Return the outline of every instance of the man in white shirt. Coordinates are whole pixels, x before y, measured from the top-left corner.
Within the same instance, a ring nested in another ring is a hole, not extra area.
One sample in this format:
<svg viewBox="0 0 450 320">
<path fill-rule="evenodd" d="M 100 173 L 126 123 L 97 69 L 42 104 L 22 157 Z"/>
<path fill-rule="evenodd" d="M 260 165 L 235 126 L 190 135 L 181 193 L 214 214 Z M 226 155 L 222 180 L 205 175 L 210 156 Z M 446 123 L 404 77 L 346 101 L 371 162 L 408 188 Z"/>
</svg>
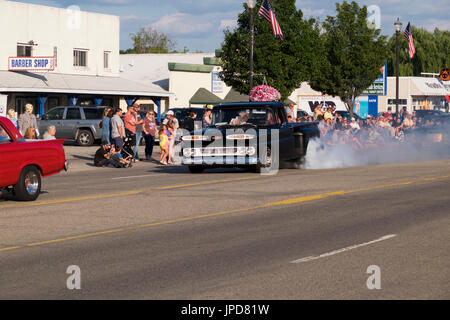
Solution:
<svg viewBox="0 0 450 320">
<path fill-rule="evenodd" d="M 352 118 L 351 120 L 350 127 L 353 129 L 360 130 L 360 127 L 358 123 L 357 123 L 355 118 Z"/>
<path fill-rule="evenodd" d="M 43 136 L 43 140 L 52 140 L 56 139 L 55 135 L 56 133 L 56 127 L 52 125 L 48 127 L 46 132 L 45 132 Z"/>
</svg>

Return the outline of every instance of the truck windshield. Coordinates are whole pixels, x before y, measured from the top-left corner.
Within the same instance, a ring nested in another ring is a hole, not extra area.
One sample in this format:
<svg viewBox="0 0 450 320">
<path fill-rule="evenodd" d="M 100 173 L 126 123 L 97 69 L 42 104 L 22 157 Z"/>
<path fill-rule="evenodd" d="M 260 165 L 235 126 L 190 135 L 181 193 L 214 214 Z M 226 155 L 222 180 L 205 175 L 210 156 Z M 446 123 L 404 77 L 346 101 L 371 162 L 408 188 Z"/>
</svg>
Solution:
<svg viewBox="0 0 450 320">
<path fill-rule="evenodd" d="M 216 126 L 226 125 L 230 125 L 234 126 L 241 125 L 250 124 L 258 126 L 263 126 L 272 125 L 276 123 L 275 116 L 271 108 L 265 107 L 259 108 L 217 108 L 213 109 L 211 125 Z"/>
</svg>

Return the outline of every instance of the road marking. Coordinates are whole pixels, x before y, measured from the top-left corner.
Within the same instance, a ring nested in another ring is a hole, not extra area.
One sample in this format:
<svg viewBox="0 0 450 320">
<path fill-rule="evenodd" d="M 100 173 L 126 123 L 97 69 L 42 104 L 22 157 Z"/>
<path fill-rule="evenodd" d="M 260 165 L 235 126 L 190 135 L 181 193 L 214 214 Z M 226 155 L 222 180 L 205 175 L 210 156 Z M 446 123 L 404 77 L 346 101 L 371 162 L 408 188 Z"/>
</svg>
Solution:
<svg viewBox="0 0 450 320">
<path fill-rule="evenodd" d="M 65 237 L 63 238 L 32 243 L 21 246 L 17 246 L 4 248 L 0 248 L 0 252 L 29 247 L 62 242 L 71 240 L 82 239 L 102 235 L 135 230 L 158 226 L 189 221 L 193 221 L 208 218 L 244 212 L 276 206 L 280 206 L 312 201 L 314 200 L 353 193 L 375 190 L 392 187 L 397 187 L 409 185 L 426 181 L 435 181 L 449 178 L 450 176 L 441 176 L 441 177 L 418 179 L 413 181 L 369 187 L 345 191 L 340 191 L 297 198 L 274 202 L 251 207 L 236 209 L 213 213 L 183 218 L 168 220 L 135 226 L 125 227 L 91 233 Z"/>
<path fill-rule="evenodd" d="M 218 180 L 207 181 L 196 183 L 185 184 L 172 186 L 168 186 L 152 188 L 152 190 L 164 190 L 181 188 L 195 186 L 205 185 L 217 183 L 222 183 L 235 181 L 239 181 L 257 179 L 261 177 L 259 176 L 255 177 L 235 178 L 230 179 Z"/>
<path fill-rule="evenodd" d="M 130 176 L 120 177 L 110 178 L 113 180 L 130 179 L 136 178 L 140 178 L 156 176 L 161 176 L 170 175 L 168 174 L 150 174 L 148 175 L 144 175 Z"/>
<path fill-rule="evenodd" d="M 2 248 L 1 247 L 0 252 L 2 252 L 18 249 L 22 247 L 20 246 L 13 246 L 15 247 L 10 247 Z"/>
<path fill-rule="evenodd" d="M 339 249 L 326 253 L 322 254 L 318 256 L 310 256 L 296 260 L 290 262 L 295 264 L 300 263 L 307 262 L 327 257 L 351 250 L 366 246 L 383 241 L 390 239 L 396 236 L 396 234 L 390 234 L 392 235 L 387 235 L 372 241 L 367 242 Z"/>
<path fill-rule="evenodd" d="M 178 185 L 161 187 L 149 188 L 134 190 L 123 192 L 106 194 L 87 196 L 78 197 L 74 198 L 58 199 L 52 200 L 31 202 L 25 203 L 14 203 L 7 205 L 1 205 L 0 209 L 15 208 L 32 207 L 44 205 L 48 205 L 57 204 L 80 201 L 89 200 L 93 200 L 123 196 L 135 195 L 141 193 L 151 191 L 157 191 L 173 189 L 189 187 L 228 182 L 256 179 L 260 178 L 262 176 L 255 176 L 257 177 L 237 178 L 218 180 L 206 181 L 195 183 Z"/>
</svg>

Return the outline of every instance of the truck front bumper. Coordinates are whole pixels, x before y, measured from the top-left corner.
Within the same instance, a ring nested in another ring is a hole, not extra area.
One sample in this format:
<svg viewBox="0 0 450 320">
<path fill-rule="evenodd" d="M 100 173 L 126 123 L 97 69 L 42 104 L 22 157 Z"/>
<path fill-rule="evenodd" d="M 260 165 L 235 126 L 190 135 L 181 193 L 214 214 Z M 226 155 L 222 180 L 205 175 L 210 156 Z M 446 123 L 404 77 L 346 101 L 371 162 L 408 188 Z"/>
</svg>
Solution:
<svg viewBox="0 0 450 320">
<path fill-rule="evenodd" d="M 236 157 L 232 156 L 224 157 L 220 157 L 214 156 L 216 157 L 189 157 L 191 158 L 183 157 L 182 160 L 182 164 L 185 165 L 193 166 L 197 165 L 202 166 L 239 166 L 254 165 L 258 164 L 258 157 Z"/>
</svg>

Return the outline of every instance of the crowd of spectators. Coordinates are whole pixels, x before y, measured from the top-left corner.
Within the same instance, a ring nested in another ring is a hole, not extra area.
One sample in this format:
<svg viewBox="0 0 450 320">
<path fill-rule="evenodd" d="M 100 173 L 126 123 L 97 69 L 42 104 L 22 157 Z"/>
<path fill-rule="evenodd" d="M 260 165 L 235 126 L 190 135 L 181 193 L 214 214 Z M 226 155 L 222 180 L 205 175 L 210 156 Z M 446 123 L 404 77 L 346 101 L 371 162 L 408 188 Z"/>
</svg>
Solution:
<svg viewBox="0 0 450 320">
<path fill-rule="evenodd" d="M 337 112 L 335 107 L 329 107 L 324 111 L 320 106 L 316 106 L 313 116 L 306 114 L 302 117 L 290 120 L 293 122 L 304 122 L 319 121 L 319 127 L 321 134 L 322 141 L 328 145 L 336 145 L 343 144 L 350 145 L 358 149 L 371 148 L 386 144 L 404 141 L 404 134 L 422 128 L 438 127 L 443 123 L 438 119 L 416 117 L 416 112 L 409 113 L 406 108 L 402 108 L 397 117 L 389 106 L 387 112 L 380 114 L 376 117 L 370 115 L 365 119 L 358 118 L 354 117 L 350 119 Z"/>
<path fill-rule="evenodd" d="M 45 140 L 54 140 L 56 132 L 56 127 L 52 125 L 48 127 L 46 132 L 42 133 L 39 132 L 36 117 L 33 113 L 34 108 L 32 104 L 26 104 L 24 113 L 18 116 L 14 109 L 9 109 L 7 113 L 7 117 L 14 125 L 19 131 L 25 139 L 30 140 L 40 139 Z"/>
</svg>

